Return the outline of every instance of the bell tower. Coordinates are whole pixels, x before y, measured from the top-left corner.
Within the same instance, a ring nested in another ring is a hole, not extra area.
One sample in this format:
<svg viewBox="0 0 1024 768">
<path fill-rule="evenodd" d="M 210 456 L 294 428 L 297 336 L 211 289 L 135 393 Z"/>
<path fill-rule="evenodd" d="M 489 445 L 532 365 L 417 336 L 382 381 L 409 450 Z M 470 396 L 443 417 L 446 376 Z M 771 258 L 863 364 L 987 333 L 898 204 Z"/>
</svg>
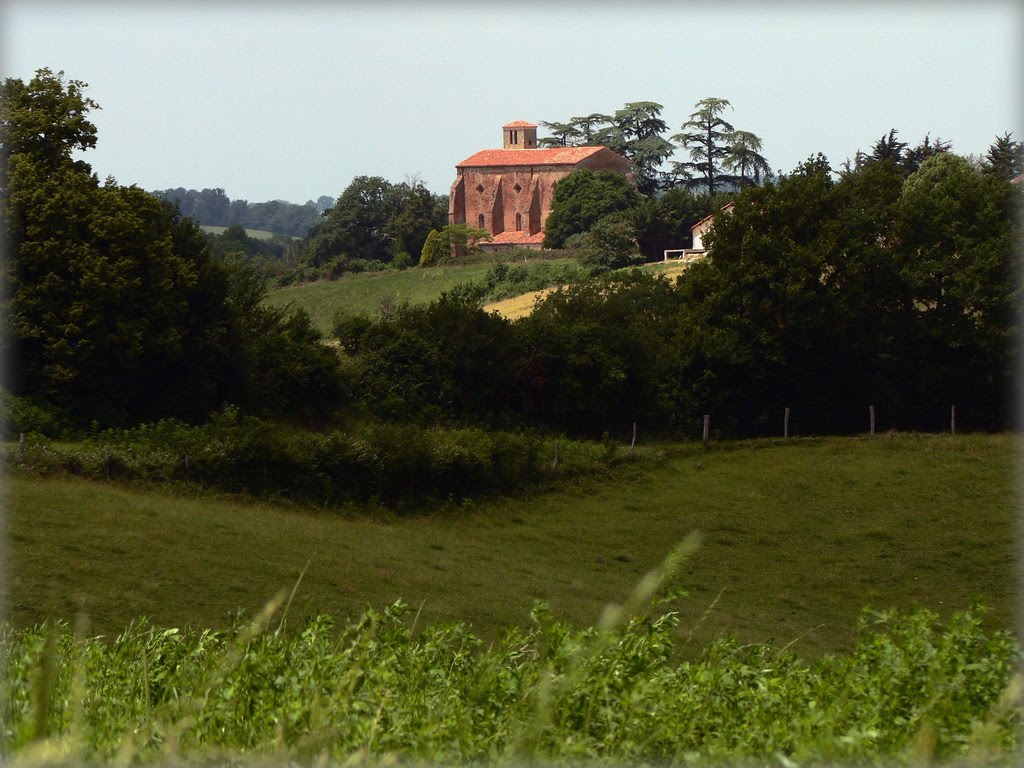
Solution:
<svg viewBox="0 0 1024 768">
<path fill-rule="evenodd" d="M 522 120 L 518 120 L 503 126 L 503 149 L 537 149 L 537 124 Z"/>
</svg>

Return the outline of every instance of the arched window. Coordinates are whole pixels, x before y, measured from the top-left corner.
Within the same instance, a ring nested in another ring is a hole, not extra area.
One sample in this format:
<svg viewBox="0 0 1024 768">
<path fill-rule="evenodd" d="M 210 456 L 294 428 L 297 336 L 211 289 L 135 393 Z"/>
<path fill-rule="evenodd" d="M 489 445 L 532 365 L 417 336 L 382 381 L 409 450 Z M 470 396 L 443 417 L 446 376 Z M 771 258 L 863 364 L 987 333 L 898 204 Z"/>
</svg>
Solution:
<svg viewBox="0 0 1024 768">
<path fill-rule="evenodd" d="M 485 218 L 484 214 L 480 213 L 478 217 L 478 228 L 480 229 L 484 229 L 485 227 Z"/>
<path fill-rule="evenodd" d="M 522 231 L 522 213 L 516 213 L 515 224 L 516 231 Z"/>
</svg>

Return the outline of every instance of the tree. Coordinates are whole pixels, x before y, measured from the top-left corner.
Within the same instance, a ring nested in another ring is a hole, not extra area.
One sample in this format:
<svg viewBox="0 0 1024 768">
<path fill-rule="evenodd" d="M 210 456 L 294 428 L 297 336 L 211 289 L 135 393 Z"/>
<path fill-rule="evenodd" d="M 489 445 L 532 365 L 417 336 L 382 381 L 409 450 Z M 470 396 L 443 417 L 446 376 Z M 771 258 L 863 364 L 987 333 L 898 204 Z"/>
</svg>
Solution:
<svg viewBox="0 0 1024 768">
<path fill-rule="evenodd" d="M 447 206 L 442 210 L 435 200 L 435 196 L 418 181 L 414 181 L 410 184 L 404 183 L 395 186 L 395 193 L 400 199 L 400 210 L 388 220 L 385 226 L 385 232 L 391 240 L 393 255 L 397 257 L 402 252 L 418 258 L 422 251 L 429 232 L 444 226 L 447 220 Z"/>
<path fill-rule="evenodd" d="M 604 146 L 622 155 L 632 162 L 638 189 L 644 194 L 653 194 L 659 189 L 662 174 L 659 167 L 673 152 L 674 146 L 661 135 L 669 129 L 660 116 L 662 105 L 652 101 L 629 102 L 611 115 L 597 113 L 571 118 L 569 122 L 542 122 L 555 136 L 540 139 L 540 146 Z"/>
<path fill-rule="evenodd" d="M 609 213 L 626 210 L 634 206 L 640 199 L 638 192 L 624 175 L 611 171 L 593 171 L 580 168 L 558 182 L 553 193 L 551 211 L 546 222 L 544 248 L 561 248 L 571 234 L 586 232 L 598 220 Z"/>
<path fill-rule="evenodd" d="M 1009 394 L 1017 351 L 1016 311 L 1021 297 L 1013 254 L 1021 233 L 1014 215 L 1019 208 L 1019 191 L 993 174 L 975 171 L 965 159 L 952 154 L 942 154 L 929 159 L 904 184 L 898 208 L 898 261 L 907 290 L 908 306 L 916 315 L 916 330 L 912 361 L 918 401 L 937 404 L 956 396 L 958 402 L 1005 402 Z"/>
<path fill-rule="evenodd" d="M 539 147 L 554 147 L 575 145 L 575 140 L 579 138 L 579 133 L 576 127 L 566 123 L 541 121 L 540 125 L 547 129 L 553 135 L 539 139 L 538 144 Z"/>
<path fill-rule="evenodd" d="M 617 211 L 601 217 L 586 233 L 580 255 L 581 262 L 601 270 L 616 269 L 641 262 L 643 258 L 638 251 L 636 231 L 632 216 L 627 211 Z"/>
<path fill-rule="evenodd" d="M 699 101 L 689 120 L 682 125 L 682 132 L 673 136 L 672 140 L 680 144 L 689 151 L 691 162 L 673 163 L 675 174 L 683 179 L 682 184 L 690 188 L 705 187 L 709 195 L 714 195 L 718 185 L 733 180 L 723 172 L 723 162 L 729 157 L 729 138 L 734 130 L 733 126 L 722 118 L 722 114 L 730 104 L 728 100 L 710 97 Z"/>
<path fill-rule="evenodd" d="M 760 153 L 762 146 L 761 139 L 751 132 L 740 130 L 735 130 L 727 137 L 728 153 L 722 162 L 722 167 L 733 172 L 739 186 L 759 185 L 763 176 L 770 174 L 771 169 L 767 161 Z M 753 175 L 748 177 L 748 172 Z"/>
<path fill-rule="evenodd" d="M 662 164 L 673 152 L 675 146 L 661 135 L 668 130 L 668 126 L 660 117 L 662 105 L 651 101 L 629 102 L 623 108 L 616 111 L 612 119 L 615 132 L 621 137 L 620 145 L 622 154 L 633 163 L 633 170 L 639 191 L 643 194 L 653 194 L 659 189 L 659 169 Z"/>
<path fill-rule="evenodd" d="M 896 129 L 891 129 L 888 134 L 881 137 L 873 146 L 870 158 L 875 161 L 889 161 L 898 164 L 902 163 L 904 157 L 904 153 L 908 145 L 906 142 L 902 142 L 897 139 L 897 133 Z"/>
<path fill-rule="evenodd" d="M 3 340 L 13 351 L 13 391 L 41 396 L 83 422 L 111 426 L 169 417 L 201 419 L 226 399 L 238 402 L 256 375 L 278 375 L 303 387 L 302 403 L 324 405 L 330 387 L 315 389 L 275 362 L 274 356 L 334 354 L 301 332 L 301 321 L 289 315 L 269 318 L 256 333 L 245 333 L 250 321 L 268 311 L 260 306 L 264 293 L 251 289 L 245 308 L 233 300 L 232 277 L 222 262 L 214 260 L 202 231 L 173 206 L 134 186 L 122 187 L 112 177 L 101 186 L 85 162 L 70 159 L 73 149 L 92 145 L 96 132 L 84 114 L 93 102 L 82 96 L 80 83 L 42 69 L 28 85 L 7 80 L 0 109 L 10 129 L 4 147 L 5 190 L 0 200 L 10 248 L 4 271 L 6 335 Z M 245 402 L 259 410 L 278 402 L 281 386 Z M 338 377 L 328 361 L 321 369 L 327 379 Z M 55 126 L 77 126 L 73 131 L 47 129 L 50 122 Z"/>
<path fill-rule="evenodd" d="M 345 261 L 374 261 L 386 263 L 392 258 L 392 237 L 387 230 L 388 222 L 402 211 L 402 192 L 382 177 L 357 176 L 339 196 L 335 206 L 325 213 L 322 221 L 310 232 L 304 258 L 309 266 L 322 266 L 339 257 Z"/>
<path fill-rule="evenodd" d="M 100 108 L 98 104 L 83 94 L 88 84 L 78 80 L 65 80 L 64 71 L 54 74 L 48 67 L 38 70 L 28 85 L 18 79 L 8 78 L 4 83 L 0 98 L 0 197 L 9 197 L 8 165 L 11 159 L 29 157 L 38 168 L 54 171 L 69 166 L 78 171 L 88 173 L 92 168 L 83 161 L 71 161 L 72 152 L 88 150 L 96 145 L 97 129 L 88 118 L 89 111 Z"/>
<path fill-rule="evenodd" d="M 690 247 L 692 238 L 691 231 L 692 226 L 725 203 L 725 199 L 718 203 L 705 194 L 697 195 L 685 188 L 672 188 L 655 197 L 649 197 L 639 203 L 633 210 L 633 219 L 638 245 L 644 258 L 649 261 L 663 258 L 664 251 L 668 249 L 678 249 Z"/>
<path fill-rule="evenodd" d="M 1002 137 L 997 137 L 986 153 L 984 166 L 986 171 L 997 178 L 1008 181 L 1024 173 L 1024 142 L 1016 141 L 1011 139 L 1011 133 L 1005 133 Z"/>
<path fill-rule="evenodd" d="M 924 138 L 917 146 L 907 150 L 904 155 L 903 164 L 908 173 L 912 173 L 918 170 L 923 162 L 931 157 L 951 151 L 951 143 L 937 138 L 934 142 L 930 138 L 930 134 L 926 134 Z"/>
</svg>

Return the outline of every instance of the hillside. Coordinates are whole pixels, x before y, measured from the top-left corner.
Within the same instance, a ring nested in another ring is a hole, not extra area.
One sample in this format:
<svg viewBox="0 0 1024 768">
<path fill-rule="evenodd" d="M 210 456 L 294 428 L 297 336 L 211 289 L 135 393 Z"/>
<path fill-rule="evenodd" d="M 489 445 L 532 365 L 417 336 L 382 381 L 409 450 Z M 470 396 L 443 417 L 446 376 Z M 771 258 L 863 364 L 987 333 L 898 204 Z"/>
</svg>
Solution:
<svg viewBox="0 0 1024 768">
<path fill-rule="evenodd" d="M 524 623 L 534 599 L 548 600 L 556 614 L 583 626 L 595 622 L 608 602 L 618 600 L 679 541 L 696 530 L 704 541 L 680 579 L 690 596 L 678 603 L 683 634 L 693 633 L 694 646 L 728 633 L 748 643 L 773 639 L 810 655 L 849 648 L 858 613 L 864 606 L 926 607 L 945 615 L 978 599 L 995 608 L 990 620 L 997 626 L 1012 627 L 1016 593 L 1015 436 L 900 436 L 874 438 L 770 441 L 724 445 L 705 452 L 692 445 L 669 446 L 663 464 L 643 473 L 628 469 L 610 479 L 581 481 L 551 493 L 469 505 L 429 516 L 398 517 L 370 509 L 337 512 L 223 498 L 190 498 L 77 480 L 11 477 L 8 486 L 9 567 L 3 597 L 15 625 L 25 626 L 55 615 L 71 619 L 82 605 L 94 631 L 112 634 L 143 614 L 162 626 L 224 627 L 236 609 L 254 613 L 278 590 L 299 584 L 291 611 L 295 618 L 320 611 L 344 617 L 402 598 L 420 614 L 419 621 L 466 620 L 488 637 L 506 625 Z"/>
<path fill-rule="evenodd" d="M 465 265 L 448 265 L 424 269 L 389 270 L 346 274 L 337 280 L 312 282 L 272 289 L 266 299 L 269 306 L 292 306 L 304 308 L 310 315 L 316 328 L 330 337 L 334 313 L 341 311 L 353 314 L 376 312 L 383 300 L 392 302 L 427 303 L 460 284 L 483 282 L 491 268 L 498 262 L 497 258 L 494 262 L 480 261 Z M 528 312 L 537 296 L 545 291 L 532 291 L 517 297 L 489 303 L 485 307 L 512 319 Z M 657 262 L 642 266 L 644 270 L 663 273 L 670 278 L 677 276 L 685 267 L 673 262 L 665 263 Z"/>
</svg>

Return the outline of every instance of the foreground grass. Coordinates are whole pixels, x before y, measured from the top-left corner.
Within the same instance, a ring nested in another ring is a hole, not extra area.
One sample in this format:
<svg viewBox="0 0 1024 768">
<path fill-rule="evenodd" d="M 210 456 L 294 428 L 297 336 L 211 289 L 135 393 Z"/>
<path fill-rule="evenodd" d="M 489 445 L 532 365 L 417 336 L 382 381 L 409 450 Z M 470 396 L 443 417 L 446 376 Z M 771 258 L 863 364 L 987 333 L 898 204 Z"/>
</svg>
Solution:
<svg viewBox="0 0 1024 768">
<path fill-rule="evenodd" d="M 640 472 L 628 469 L 611 480 L 580 479 L 554 492 L 476 504 L 438 514 L 398 518 L 376 510 L 329 511 L 228 499 L 186 498 L 72 479 L 8 478 L 8 561 L 3 600 L 16 627 L 85 612 L 92 632 L 116 633 L 140 615 L 160 626 L 226 628 L 234 611 L 256 612 L 271 595 L 301 579 L 290 612 L 297 619 L 324 613 L 347 618 L 403 599 L 419 613 L 419 622 L 465 621 L 485 639 L 523 618 L 539 598 L 575 627 L 588 626 L 691 531 L 701 531 L 704 543 L 679 576 L 690 596 L 676 605 L 691 653 L 715 639 L 732 634 L 741 642 L 789 644 L 807 658 L 851 650 L 858 613 L 863 606 L 930 609 L 945 617 L 979 599 L 992 607 L 986 628 L 1014 628 L 1016 592 L 1016 436 L 921 436 L 907 435 L 860 439 L 768 441 L 720 447 L 706 452 L 686 445 L 671 450 L 662 466 Z"/>
<path fill-rule="evenodd" d="M 611 606 L 598 627 L 580 632 L 552 619 L 541 605 L 532 612 L 532 626 L 508 628 L 497 642 L 486 646 L 462 625 L 433 625 L 414 635 L 407 626 L 407 607 L 397 604 L 338 628 L 325 615 L 309 621 L 292 634 L 281 632 L 281 597 L 248 626 L 240 623 L 227 633 L 190 633 L 138 624 L 112 639 L 75 637 L 64 627 L 0 634 L 0 654 L 10 675 L 4 690 L 0 754 L 23 766 L 97 762 L 182 764 L 392 764 L 407 762 L 453 765 L 612 764 L 727 765 L 931 764 L 935 760 L 1011 766 L 1019 755 L 1022 679 L 1012 674 L 1020 661 L 1020 648 L 1008 632 L 984 633 L 975 613 L 957 613 L 941 628 L 932 613 L 864 613 L 852 653 L 805 663 L 790 651 L 726 640 L 712 644 L 695 661 L 677 662 L 678 615 L 650 613 L 684 552 L 680 549 L 659 569 L 645 577 L 624 606 Z"/>
</svg>

